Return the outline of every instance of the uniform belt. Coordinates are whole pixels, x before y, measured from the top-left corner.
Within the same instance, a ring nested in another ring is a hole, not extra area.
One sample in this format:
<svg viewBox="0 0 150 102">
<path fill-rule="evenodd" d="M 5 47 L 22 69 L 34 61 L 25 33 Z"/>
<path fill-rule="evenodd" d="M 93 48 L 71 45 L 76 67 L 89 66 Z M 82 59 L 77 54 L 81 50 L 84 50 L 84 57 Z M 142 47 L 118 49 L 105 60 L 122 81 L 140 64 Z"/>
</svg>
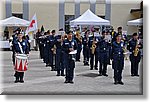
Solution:
<svg viewBox="0 0 150 102">
<path fill-rule="evenodd" d="M 106 50 L 104 51 L 100 51 L 100 53 L 107 53 Z"/>
<path fill-rule="evenodd" d="M 123 53 L 119 52 L 118 53 L 114 53 L 112 54 L 116 54 L 119 55 L 117 54 L 121 55 Z"/>
<path fill-rule="evenodd" d="M 104 48 L 99 49 L 102 51 L 106 51 L 108 49 Z"/>
</svg>

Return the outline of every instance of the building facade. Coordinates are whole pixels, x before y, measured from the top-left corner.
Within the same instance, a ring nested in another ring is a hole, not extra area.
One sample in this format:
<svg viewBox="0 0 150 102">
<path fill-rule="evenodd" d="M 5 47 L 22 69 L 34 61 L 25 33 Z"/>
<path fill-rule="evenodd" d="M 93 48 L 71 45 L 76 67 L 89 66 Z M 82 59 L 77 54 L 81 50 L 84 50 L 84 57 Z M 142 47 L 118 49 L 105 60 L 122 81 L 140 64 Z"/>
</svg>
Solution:
<svg viewBox="0 0 150 102">
<path fill-rule="evenodd" d="M 118 26 L 122 26 L 124 31 L 128 31 L 129 35 L 130 34 L 136 31 L 137 31 L 137 27 L 128 27 L 127 25 L 127 21 L 133 19 L 140 18 L 140 13 L 134 12 L 136 13 L 131 13 L 132 8 L 133 9 L 140 9 L 140 6 L 141 0 L 131 0 L 122 1 L 110 0 L 2 0 L 0 4 L 1 12 L 0 19 L 4 19 L 11 16 L 16 16 L 27 20 L 31 20 L 32 16 L 36 13 L 38 22 L 38 28 L 41 28 L 42 24 L 44 26 L 45 30 L 50 30 L 54 29 L 58 30 L 60 28 L 67 28 L 68 24 L 69 21 L 74 19 L 78 17 L 84 13 L 87 9 L 89 9 L 97 15 L 108 20 L 110 20 L 111 24 L 114 28 L 115 30 Z"/>
</svg>

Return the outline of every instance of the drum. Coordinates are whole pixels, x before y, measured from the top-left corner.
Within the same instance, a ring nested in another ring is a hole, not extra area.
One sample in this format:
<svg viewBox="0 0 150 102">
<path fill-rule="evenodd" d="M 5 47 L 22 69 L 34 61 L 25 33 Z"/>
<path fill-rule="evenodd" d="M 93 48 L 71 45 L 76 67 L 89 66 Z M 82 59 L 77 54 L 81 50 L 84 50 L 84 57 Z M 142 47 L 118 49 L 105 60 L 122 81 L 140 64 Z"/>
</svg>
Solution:
<svg viewBox="0 0 150 102">
<path fill-rule="evenodd" d="M 28 62 L 28 56 L 25 54 L 17 54 L 15 57 L 15 70 L 19 72 L 22 72 L 27 71 L 27 67 L 28 63 L 27 60 Z"/>
</svg>

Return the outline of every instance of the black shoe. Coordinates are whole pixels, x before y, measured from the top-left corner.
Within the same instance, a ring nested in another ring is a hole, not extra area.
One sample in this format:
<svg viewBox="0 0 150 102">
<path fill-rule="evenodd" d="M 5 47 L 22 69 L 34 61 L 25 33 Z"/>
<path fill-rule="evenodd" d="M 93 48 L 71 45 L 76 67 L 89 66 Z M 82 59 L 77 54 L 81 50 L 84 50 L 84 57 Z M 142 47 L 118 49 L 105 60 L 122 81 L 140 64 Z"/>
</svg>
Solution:
<svg viewBox="0 0 150 102">
<path fill-rule="evenodd" d="M 138 77 L 140 76 L 138 75 L 134 75 Z"/>
<path fill-rule="evenodd" d="M 60 74 L 58 74 L 55 76 L 60 76 Z"/>
<path fill-rule="evenodd" d="M 57 71 L 56 67 L 55 69 L 54 67 L 54 71 Z"/>
<path fill-rule="evenodd" d="M 133 73 L 132 75 L 131 73 L 131 77 L 134 77 Z"/>
<path fill-rule="evenodd" d="M 113 83 L 116 85 L 119 83 L 116 81 Z"/>
<path fill-rule="evenodd" d="M 98 68 L 95 68 L 95 70 L 98 70 Z"/>
<path fill-rule="evenodd" d="M 125 84 L 121 81 L 119 82 L 118 83 L 118 84 L 123 85 Z"/>
<path fill-rule="evenodd" d="M 98 74 L 98 76 L 102 76 L 102 74 Z"/>
<path fill-rule="evenodd" d="M 93 68 L 90 68 L 90 70 L 93 70 Z"/>
<path fill-rule="evenodd" d="M 24 81 L 22 80 L 20 80 L 20 83 L 24 83 Z"/>
<path fill-rule="evenodd" d="M 47 67 L 50 65 L 46 64 L 46 68 Z"/>
<path fill-rule="evenodd" d="M 19 81 L 20 80 L 15 80 L 14 83 L 18 83 Z"/>
<path fill-rule="evenodd" d="M 84 63 L 84 66 L 89 66 L 89 64 L 88 63 Z"/>
<path fill-rule="evenodd" d="M 74 82 L 73 81 L 69 81 L 69 83 L 74 84 Z"/>
<path fill-rule="evenodd" d="M 61 76 L 66 76 L 63 74 L 61 74 Z"/>
<path fill-rule="evenodd" d="M 53 66 L 51 70 L 52 71 L 57 71 Z"/>
<path fill-rule="evenodd" d="M 70 82 L 66 80 L 64 83 L 68 83 Z"/>
<path fill-rule="evenodd" d="M 106 74 L 104 74 L 102 75 L 108 77 L 108 75 Z"/>
</svg>

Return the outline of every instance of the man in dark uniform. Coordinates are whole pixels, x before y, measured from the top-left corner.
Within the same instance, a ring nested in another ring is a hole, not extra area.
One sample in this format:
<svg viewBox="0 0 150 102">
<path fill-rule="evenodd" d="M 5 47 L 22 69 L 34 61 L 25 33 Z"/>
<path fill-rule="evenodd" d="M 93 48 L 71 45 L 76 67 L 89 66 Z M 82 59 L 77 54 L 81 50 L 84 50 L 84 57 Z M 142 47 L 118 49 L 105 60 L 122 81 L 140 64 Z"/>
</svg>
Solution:
<svg viewBox="0 0 150 102">
<path fill-rule="evenodd" d="M 55 65 L 56 65 L 57 72 L 57 76 L 61 76 L 59 75 L 64 76 L 64 68 L 63 57 L 62 44 L 63 40 L 62 36 L 64 35 L 58 35 L 56 36 L 55 37 L 56 52 L 56 61 L 55 59 L 56 63 Z M 59 31 L 61 31 L 60 29 Z"/>
<path fill-rule="evenodd" d="M 99 76 L 103 76 L 102 75 L 107 77 L 108 76 L 107 73 L 107 66 L 109 59 L 109 43 L 108 39 L 105 39 L 106 33 L 104 30 L 102 33 L 102 36 L 98 45 L 99 49 L 99 60 L 100 64 L 99 69 Z"/>
<path fill-rule="evenodd" d="M 31 48 L 29 40 L 29 36 L 27 35 L 26 35 L 21 38 L 25 41 L 26 41 L 26 43 L 28 44 L 28 48 L 30 52 L 31 50 Z"/>
<path fill-rule="evenodd" d="M 42 59 L 44 59 L 44 36 L 41 35 L 38 39 L 38 43 L 40 55 L 41 60 Z"/>
<path fill-rule="evenodd" d="M 74 54 L 72 53 L 71 55 L 71 52 L 77 50 L 77 44 L 75 40 L 73 39 L 72 38 L 72 33 L 70 30 L 68 33 L 68 38 L 65 40 L 64 41 L 62 47 L 63 52 L 64 50 L 64 59 L 65 57 L 64 62 L 66 70 L 66 78 L 65 83 L 75 83 L 73 81 L 74 75 L 75 61 L 75 52 Z"/>
<path fill-rule="evenodd" d="M 36 46 L 36 50 L 38 50 L 39 44 L 39 38 L 41 35 L 41 33 L 39 29 L 38 30 L 35 36 Z"/>
<path fill-rule="evenodd" d="M 115 38 L 117 33 L 115 32 L 113 28 L 112 27 L 111 35 L 112 41 L 113 42 L 117 39 Z"/>
<path fill-rule="evenodd" d="M 89 67 L 89 60 L 90 50 L 88 42 L 89 40 L 89 33 L 90 33 L 88 29 L 85 33 L 85 34 L 82 40 L 83 48 L 83 53 L 84 61 L 84 65 L 88 65 Z"/>
<path fill-rule="evenodd" d="M 117 85 L 115 84 L 119 84 L 123 85 L 124 83 L 122 81 L 122 73 L 124 66 L 124 53 L 123 55 L 124 51 L 123 48 L 124 50 L 124 44 L 121 40 L 121 36 L 122 35 L 118 34 L 116 36 L 116 42 L 115 40 L 112 44 L 112 67 L 114 70 L 114 84 Z"/>
<path fill-rule="evenodd" d="M 111 60 L 111 56 L 112 46 L 112 38 L 110 33 L 108 29 L 106 32 L 106 33 L 108 45 L 109 50 L 108 63 L 110 65 L 111 65 L 110 60 Z"/>
<path fill-rule="evenodd" d="M 120 34 L 122 38 L 122 27 L 118 27 L 117 30 L 117 32 L 114 31 L 114 28 L 111 35 L 112 35 L 112 42 L 116 41 L 116 37 L 119 33 Z"/>
<path fill-rule="evenodd" d="M 54 36 L 55 35 L 55 30 L 52 30 L 51 35 L 50 32 L 47 32 L 48 34 L 50 34 L 49 36 L 47 37 L 47 39 L 46 39 L 46 46 L 45 47 L 47 48 L 45 50 L 47 51 L 45 52 L 46 53 L 46 58 L 45 59 L 46 60 L 46 66 L 49 66 L 50 65 L 52 69 L 51 69 L 51 71 L 54 71 L 54 65 L 53 65 L 54 44 L 55 44 L 55 37 Z M 46 53 L 47 52 L 47 53 Z"/>
<path fill-rule="evenodd" d="M 13 64 L 15 67 L 15 49 L 14 44 L 16 43 L 18 36 L 17 38 L 17 33 L 19 32 L 13 32 L 16 34 L 12 35 L 13 40 L 12 41 L 12 53 L 13 51 L 12 58 Z"/>
<path fill-rule="evenodd" d="M 47 46 L 46 42 L 47 44 L 47 39 L 50 34 L 46 32 L 45 31 L 43 37 L 42 35 L 41 43 L 42 51 L 41 49 L 43 58 L 44 63 L 46 63 L 47 59 L 48 52 L 47 48 L 46 44 Z M 48 64 L 46 64 L 46 67 L 51 66 Z"/>
<path fill-rule="evenodd" d="M 127 48 L 131 53 L 130 55 L 131 67 L 131 76 L 139 76 L 138 71 L 138 67 L 141 57 L 141 53 L 139 49 L 142 49 L 142 45 L 138 39 L 138 37 L 137 33 L 134 33 L 133 36 L 134 37 L 130 40 L 128 45 Z"/>
<path fill-rule="evenodd" d="M 80 63 L 80 55 L 82 48 L 82 37 L 79 31 L 80 30 L 77 30 L 75 36 L 75 38 L 74 38 L 76 41 L 78 45 L 76 57 L 76 61 L 79 61 Z"/>
<path fill-rule="evenodd" d="M 14 31 L 13 32 L 14 34 L 12 36 L 13 40 L 12 38 L 12 53 L 13 51 L 12 57 L 13 65 L 15 65 L 15 49 L 14 45 L 16 42 L 18 37 L 17 34 L 22 31 L 20 30 L 22 29 L 18 28 Z"/>
<path fill-rule="evenodd" d="M 99 28 L 96 28 L 94 33 L 93 31 L 93 36 L 89 37 L 89 41 L 90 53 L 90 70 L 93 70 L 93 66 L 95 69 L 96 70 L 98 70 L 98 49 L 97 45 L 98 47 L 98 43 L 100 39 L 100 37 Z M 94 62 L 95 62 L 95 66 L 94 67 Z M 96 49 L 93 51 L 91 50 Z M 94 59 L 95 57 L 95 60 Z"/>
<path fill-rule="evenodd" d="M 95 57 L 95 66 L 94 66 L 96 71 L 97 69 L 98 71 L 98 58 L 99 60 L 98 55 L 99 49 L 98 44 L 100 40 L 101 34 L 100 36 L 99 27 L 96 27 L 94 28 L 95 30 L 94 34 L 95 38 L 95 42 L 96 46 L 97 46 L 95 50 L 95 55 L 94 53 Z"/>
<path fill-rule="evenodd" d="M 93 48 L 92 47 L 94 43 L 93 40 L 94 42 L 94 34 L 91 35 L 93 36 L 90 35 L 88 43 L 88 45 L 90 49 L 90 70 L 93 70 L 94 64 L 94 56 L 95 50 L 93 53 L 92 50 Z"/>
<path fill-rule="evenodd" d="M 50 66 L 49 59 L 50 61 L 49 56 L 49 50 L 50 52 L 49 44 L 50 42 L 48 38 L 50 37 L 48 36 L 51 36 L 49 32 L 47 32 L 49 31 L 45 32 L 42 40 L 43 42 L 43 60 L 46 64 L 46 67 Z"/>
<path fill-rule="evenodd" d="M 26 41 L 22 39 L 23 35 L 22 32 L 19 32 L 17 33 L 18 37 L 14 43 L 13 42 L 14 50 L 15 54 L 27 54 L 28 56 L 29 52 L 29 47 Z M 16 71 L 15 73 L 15 77 L 16 77 L 15 83 L 22 82 L 20 83 L 24 83 L 23 76 L 24 78 L 24 72 L 20 72 Z"/>
</svg>

